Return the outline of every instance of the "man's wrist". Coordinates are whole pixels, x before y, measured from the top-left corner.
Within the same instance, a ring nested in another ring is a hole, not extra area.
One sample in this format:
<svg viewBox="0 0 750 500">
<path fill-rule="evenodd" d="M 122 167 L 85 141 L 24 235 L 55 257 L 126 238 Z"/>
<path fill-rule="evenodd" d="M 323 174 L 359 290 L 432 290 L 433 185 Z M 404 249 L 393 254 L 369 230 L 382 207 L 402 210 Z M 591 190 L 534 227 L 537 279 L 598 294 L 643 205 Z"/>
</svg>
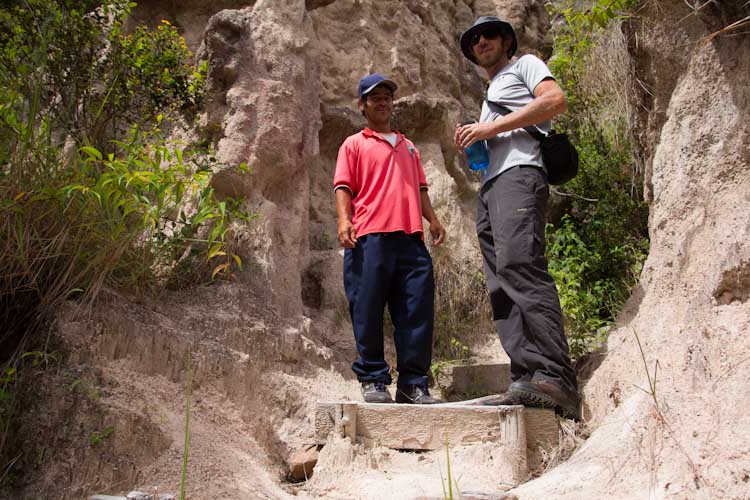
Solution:
<svg viewBox="0 0 750 500">
<path fill-rule="evenodd" d="M 497 135 L 506 131 L 503 126 L 504 116 L 502 116 L 497 119 L 491 122 L 491 129 L 492 135 Z"/>
</svg>

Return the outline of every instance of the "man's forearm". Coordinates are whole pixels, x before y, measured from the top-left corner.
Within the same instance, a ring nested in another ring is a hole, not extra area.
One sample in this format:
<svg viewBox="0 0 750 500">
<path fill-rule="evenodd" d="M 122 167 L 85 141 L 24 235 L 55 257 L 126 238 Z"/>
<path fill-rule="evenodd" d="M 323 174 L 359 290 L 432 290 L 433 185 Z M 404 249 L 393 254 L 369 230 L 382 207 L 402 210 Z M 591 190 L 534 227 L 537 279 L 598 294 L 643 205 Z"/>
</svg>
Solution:
<svg viewBox="0 0 750 500">
<path fill-rule="evenodd" d="M 500 117 L 492 122 L 492 127 L 493 135 L 542 123 L 549 120 L 562 113 L 566 110 L 566 101 L 564 96 L 561 92 L 560 94 L 543 95 L 534 99 L 522 108 L 506 115 Z"/>
<path fill-rule="evenodd" d="M 428 192 L 428 190 L 424 188 L 420 190 L 422 213 L 423 217 L 430 222 L 437 220 L 437 217 L 431 204 L 430 198 Z"/>
<path fill-rule="evenodd" d="M 351 192 L 345 188 L 338 188 L 335 192 L 337 217 L 339 221 L 351 221 L 352 201 Z"/>
</svg>

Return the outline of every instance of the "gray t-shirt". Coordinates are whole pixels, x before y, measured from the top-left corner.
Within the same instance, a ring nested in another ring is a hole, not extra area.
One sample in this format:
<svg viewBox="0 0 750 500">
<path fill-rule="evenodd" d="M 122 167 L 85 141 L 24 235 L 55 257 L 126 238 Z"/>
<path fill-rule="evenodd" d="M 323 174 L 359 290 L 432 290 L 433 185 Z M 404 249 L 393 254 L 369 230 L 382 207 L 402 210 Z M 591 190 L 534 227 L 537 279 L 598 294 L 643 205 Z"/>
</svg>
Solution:
<svg viewBox="0 0 750 500">
<path fill-rule="evenodd" d="M 543 79 L 554 78 L 545 63 L 533 55 L 525 55 L 500 70 L 491 80 L 487 93 L 487 99 L 514 111 L 521 108 L 534 99 L 533 90 Z M 505 132 L 487 140 L 490 162 L 482 177 L 482 184 L 511 168 L 520 165 L 531 165 L 544 168 L 541 157 L 539 142 L 522 128 Z M 491 122 L 502 115 L 490 109 L 485 100 L 482 106 L 480 122 Z M 552 123 L 548 121 L 537 125 L 545 133 L 549 132 Z"/>
</svg>

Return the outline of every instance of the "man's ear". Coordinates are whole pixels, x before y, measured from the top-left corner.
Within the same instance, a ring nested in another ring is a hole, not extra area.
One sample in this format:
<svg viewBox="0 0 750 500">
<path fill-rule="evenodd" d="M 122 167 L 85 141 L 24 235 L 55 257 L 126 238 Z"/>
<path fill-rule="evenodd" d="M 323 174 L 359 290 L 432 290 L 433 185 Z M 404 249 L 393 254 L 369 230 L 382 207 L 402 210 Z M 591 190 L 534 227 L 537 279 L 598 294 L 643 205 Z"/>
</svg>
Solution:
<svg viewBox="0 0 750 500">
<path fill-rule="evenodd" d="M 358 101 L 358 105 L 359 109 L 363 116 L 367 117 L 365 108 L 366 104 L 366 97 L 364 98 L 360 98 Z"/>
<path fill-rule="evenodd" d="M 512 46 L 513 40 L 511 36 L 503 36 L 502 39 L 502 44 L 503 52 L 507 55 L 508 55 Z M 511 56 L 508 56 L 508 60 L 510 60 Z"/>
</svg>

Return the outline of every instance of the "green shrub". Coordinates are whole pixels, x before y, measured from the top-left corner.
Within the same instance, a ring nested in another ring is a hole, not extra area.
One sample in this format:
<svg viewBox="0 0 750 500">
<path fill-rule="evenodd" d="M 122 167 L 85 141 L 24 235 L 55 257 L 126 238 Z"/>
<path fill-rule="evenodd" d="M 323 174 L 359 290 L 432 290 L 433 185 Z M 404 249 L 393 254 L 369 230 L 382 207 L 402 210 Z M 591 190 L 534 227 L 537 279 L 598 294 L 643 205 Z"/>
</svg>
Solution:
<svg viewBox="0 0 750 500">
<path fill-rule="evenodd" d="M 648 250 L 647 207 L 642 198 L 640 186 L 642 176 L 635 158 L 626 92 L 628 73 L 626 53 L 604 53 L 598 48 L 620 34 L 617 24 L 624 12 L 635 3 L 631 0 L 600 0 L 584 10 L 569 3 L 552 12 L 564 16 L 566 21 L 554 33 L 555 51 L 549 65 L 568 97 L 568 112 L 556 120 L 556 128 L 565 129 L 572 136 L 580 154 L 580 173 L 574 180 L 557 189 L 566 199 L 566 214 L 556 228 L 549 225 L 547 234 L 550 271 L 557 283 L 572 356 L 577 358 L 596 348 L 604 339 L 603 327 L 612 322 L 636 283 Z"/>
<path fill-rule="evenodd" d="M 165 21 L 153 30 L 139 27 L 129 34 L 122 33 L 123 22 L 134 5 L 122 0 L 9 0 L 0 7 L 0 159 L 0 374 L 0 458 L 6 458 L 8 439 L 13 436 L 12 417 L 17 408 L 15 389 L 21 379 L 23 351 L 29 348 L 30 333 L 41 333 L 61 303 L 72 298 L 90 305 L 104 288 L 135 298 L 157 293 L 163 286 L 210 281 L 218 277 L 228 277 L 242 261 L 230 249 L 232 221 L 246 218 L 238 200 L 217 198 L 209 183 L 215 160 L 205 151 L 166 142 L 161 127 L 168 128 L 178 120 L 188 123 L 203 98 L 206 67 L 192 64 L 192 57 L 178 31 Z M 0 462 L 0 484 L 15 461 Z M 107 429 L 92 436 L 92 446 L 108 436 Z"/>
<path fill-rule="evenodd" d="M 244 217 L 238 201 L 217 198 L 209 184 L 212 160 L 208 154 L 183 146 L 166 144 L 160 127 L 169 127 L 174 120 L 188 118 L 202 100 L 205 66 L 194 67 L 191 54 L 176 29 L 165 21 L 154 30 L 139 27 L 129 34 L 122 33 L 122 23 L 134 5 L 124 1 L 20 0 L 4 3 L 0 10 L 0 100 L 0 264 L 4 270 L 0 278 L 0 351 L 8 353 L 25 332 L 38 328 L 61 301 L 75 297 L 92 301 L 103 287 L 127 294 L 153 293 L 168 281 L 180 283 L 185 273 L 196 279 L 227 276 L 241 261 L 226 248 L 232 220 Z"/>
<path fill-rule="evenodd" d="M 157 117 L 177 111 L 189 115 L 203 101 L 206 70 L 205 62 L 196 67 L 192 64 L 192 55 L 175 27 L 164 21 L 154 30 L 138 26 L 130 35 L 122 32 L 123 23 L 135 4 L 122 0 L 89 1 L 69 0 L 9 0 L 0 9 L 0 84 L 12 94 L 21 96 L 19 115 L 47 122 L 53 139 L 60 140 L 69 137 L 79 144 L 90 144 L 107 153 L 115 146 L 110 140 L 125 137 L 133 123 L 146 124 L 155 121 Z M 7 138 L 6 130 L 0 137 Z"/>
</svg>

